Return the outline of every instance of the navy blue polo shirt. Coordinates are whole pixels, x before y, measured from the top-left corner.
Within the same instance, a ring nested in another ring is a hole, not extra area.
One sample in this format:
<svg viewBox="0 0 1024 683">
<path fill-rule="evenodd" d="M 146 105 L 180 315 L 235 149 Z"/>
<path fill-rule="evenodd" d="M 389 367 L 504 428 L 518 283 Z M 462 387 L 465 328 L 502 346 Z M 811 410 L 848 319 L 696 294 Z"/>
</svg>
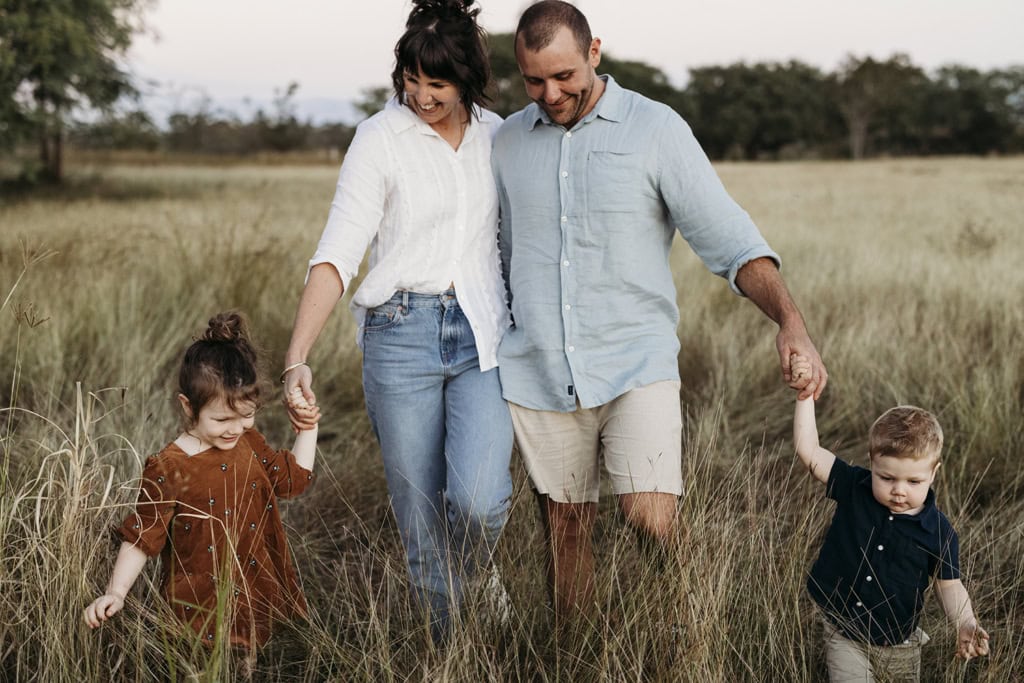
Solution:
<svg viewBox="0 0 1024 683">
<path fill-rule="evenodd" d="M 913 515 L 893 514 L 872 495 L 870 470 L 848 464 L 837 458 L 832 467 L 826 488 L 826 495 L 838 503 L 818 558 L 812 568 L 807 584 L 811 596 L 840 631 L 850 640 L 877 645 L 894 645 L 902 643 L 914 633 L 923 606 L 924 594 L 933 576 L 946 580 L 960 579 L 957 535 L 947 518 L 936 508 L 934 491 L 929 490 L 923 510 Z"/>
</svg>

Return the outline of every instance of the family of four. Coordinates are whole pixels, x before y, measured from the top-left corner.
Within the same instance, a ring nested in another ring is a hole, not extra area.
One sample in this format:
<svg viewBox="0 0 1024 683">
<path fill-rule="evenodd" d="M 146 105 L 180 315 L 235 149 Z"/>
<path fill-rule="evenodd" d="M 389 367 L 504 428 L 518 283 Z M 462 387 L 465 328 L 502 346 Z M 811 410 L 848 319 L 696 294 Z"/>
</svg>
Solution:
<svg viewBox="0 0 1024 683">
<path fill-rule="evenodd" d="M 977 624 L 959 575 L 956 533 L 935 505 L 930 485 L 939 463 L 942 434 L 930 413 L 906 406 L 887 412 L 871 429 L 871 470 L 849 466 L 818 445 L 813 404 L 827 385 L 827 372 L 779 272 L 780 261 L 745 211 L 729 196 L 686 123 L 672 110 L 597 74 L 602 48 L 579 9 L 561 0 L 542 0 L 524 10 L 515 33 L 515 54 L 531 104 L 504 120 L 484 108 L 491 73 L 474 0 L 417 0 L 395 49 L 394 96 L 383 110 L 360 124 L 344 160 L 325 229 L 309 267 L 281 377 L 296 441 L 292 451 L 274 451 L 252 427 L 259 396 L 250 344 L 238 318 L 220 315 L 185 355 L 178 391 L 187 429 L 146 465 L 138 507 L 121 527 L 122 545 L 108 589 L 85 612 L 94 627 L 118 611 L 147 557 L 163 553 L 164 593 L 178 615 L 206 639 L 217 638 L 210 610 L 219 575 L 233 577 L 235 607 L 229 631 L 230 642 L 252 647 L 266 642 L 273 621 L 306 612 L 274 503 L 302 491 L 311 479 L 319 412 L 307 357 L 369 249 L 368 269 L 351 299 L 363 361 L 363 385 L 414 592 L 436 639 L 444 640 L 467 591 L 503 589 L 491 556 L 510 511 L 510 457 L 514 440 L 540 503 L 549 555 L 549 583 L 557 620 L 570 621 L 594 607 L 593 538 L 602 464 L 626 520 L 656 548 L 669 549 L 676 536 L 677 503 L 682 491 L 678 310 L 669 255 L 677 231 L 707 267 L 779 325 L 776 340 L 783 380 L 798 392 L 794 431 L 797 453 L 839 505 L 808 586 L 825 622 L 828 664 L 833 680 L 864 680 L 873 667 L 917 675 L 924 634 L 917 626 L 924 592 L 934 576 L 944 609 L 959 627 L 958 653 L 967 658 L 987 653 L 987 635 Z"/>
</svg>

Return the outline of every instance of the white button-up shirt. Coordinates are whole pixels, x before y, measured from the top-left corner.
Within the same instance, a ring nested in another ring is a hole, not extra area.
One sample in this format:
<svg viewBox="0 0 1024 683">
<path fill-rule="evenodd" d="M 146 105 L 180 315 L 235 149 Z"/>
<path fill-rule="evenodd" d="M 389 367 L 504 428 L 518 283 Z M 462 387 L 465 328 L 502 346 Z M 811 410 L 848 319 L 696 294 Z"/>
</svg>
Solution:
<svg viewBox="0 0 1024 683">
<path fill-rule="evenodd" d="M 324 231 L 309 267 L 326 262 L 335 266 L 347 291 L 366 250 L 370 248 L 368 270 L 352 299 L 351 308 L 358 324 L 357 342 L 361 345 L 366 310 L 385 303 L 395 292 L 403 290 L 428 294 L 444 292 L 453 282 L 461 306 L 474 331 L 482 371 L 497 366 L 497 346 L 510 321 L 497 248 L 498 210 L 497 197 L 490 165 L 491 143 L 502 119 L 491 111 L 476 109 L 457 151 L 412 111 L 392 97 L 383 111 L 360 123 L 342 165 L 335 194 Z"/>
</svg>

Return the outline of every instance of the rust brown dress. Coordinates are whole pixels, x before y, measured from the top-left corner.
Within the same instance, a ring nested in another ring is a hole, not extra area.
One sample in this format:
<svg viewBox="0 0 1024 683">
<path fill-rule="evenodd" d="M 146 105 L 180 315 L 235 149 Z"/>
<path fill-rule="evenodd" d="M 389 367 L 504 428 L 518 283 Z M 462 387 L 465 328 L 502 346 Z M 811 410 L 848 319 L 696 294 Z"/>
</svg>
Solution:
<svg viewBox="0 0 1024 683">
<path fill-rule="evenodd" d="M 178 617 L 211 644 L 221 626 L 230 624 L 230 643 L 245 646 L 261 646 L 268 640 L 274 622 L 306 615 L 306 603 L 292 562 L 276 500 L 301 494 L 313 480 L 313 473 L 299 466 L 290 450 L 273 450 L 257 430 L 247 430 L 231 450 L 211 448 L 190 456 L 172 442 L 146 462 L 136 509 L 117 530 L 123 540 L 136 545 L 149 556 L 162 555 L 162 592 Z"/>
</svg>

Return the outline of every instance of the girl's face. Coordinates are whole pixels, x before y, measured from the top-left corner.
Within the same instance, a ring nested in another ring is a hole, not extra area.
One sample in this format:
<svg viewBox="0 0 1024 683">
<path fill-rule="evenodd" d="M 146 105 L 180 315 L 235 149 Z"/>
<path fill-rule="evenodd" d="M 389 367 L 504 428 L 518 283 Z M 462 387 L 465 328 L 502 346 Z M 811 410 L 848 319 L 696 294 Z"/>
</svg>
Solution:
<svg viewBox="0 0 1024 683">
<path fill-rule="evenodd" d="M 253 427 L 256 407 L 252 402 L 237 403 L 234 408 L 230 407 L 222 395 L 207 403 L 199 412 L 198 416 L 193 415 L 187 398 L 179 394 L 179 398 L 187 415 L 194 419 L 194 424 L 186 431 L 204 444 L 222 450 L 229 450 L 235 446 L 244 431 Z"/>
<path fill-rule="evenodd" d="M 420 70 L 415 74 L 409 71 L 404 72 L 403 83 L 406 104 L 425 122 L 432 126 L 443 125 L 456 125 L 461 123 L 461 105 L 459 89 L 452 83 L 445 80 L 429 77 Z"/>
</svg>

